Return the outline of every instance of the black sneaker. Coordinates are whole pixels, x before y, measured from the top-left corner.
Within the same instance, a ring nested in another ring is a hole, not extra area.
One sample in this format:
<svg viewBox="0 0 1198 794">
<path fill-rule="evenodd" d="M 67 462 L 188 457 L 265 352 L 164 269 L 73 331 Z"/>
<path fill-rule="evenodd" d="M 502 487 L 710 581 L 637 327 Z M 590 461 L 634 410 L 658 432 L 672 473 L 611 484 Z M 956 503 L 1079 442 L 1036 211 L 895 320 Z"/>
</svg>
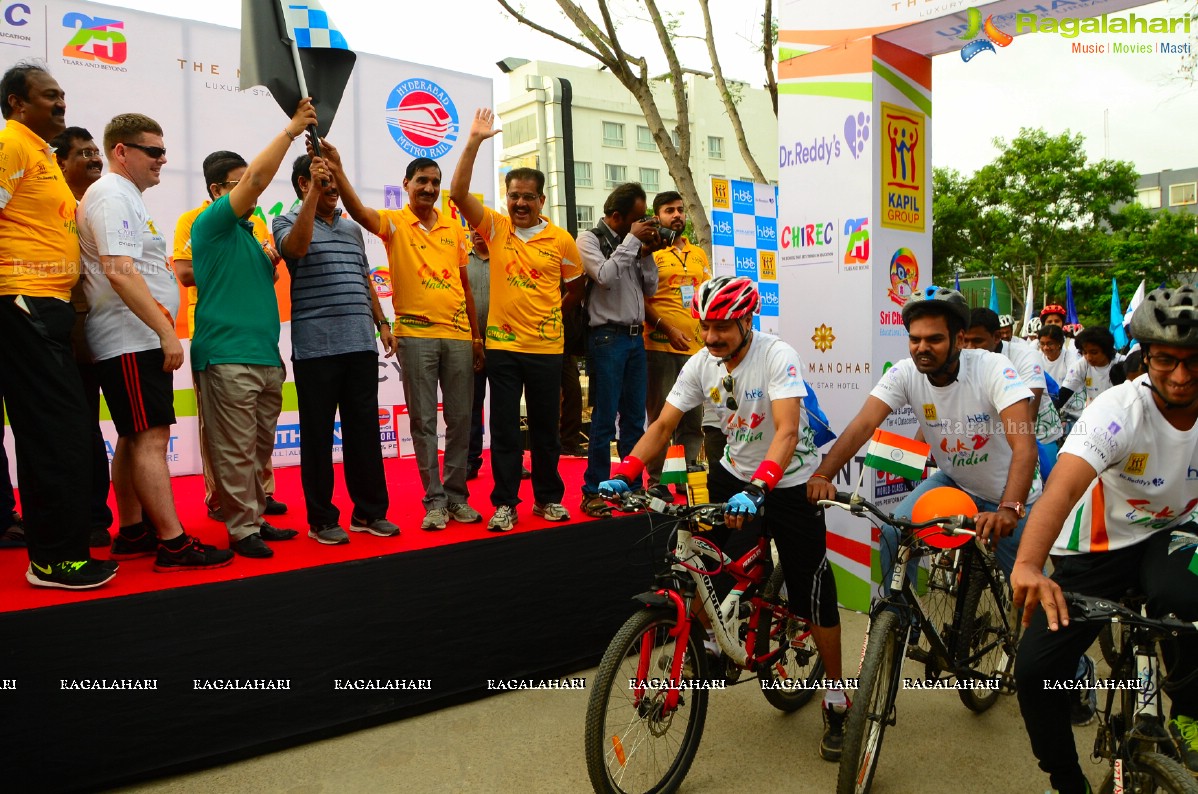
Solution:
<svg viewBox="0 0 1198 794">
<path fill-rule="evenodd" d="M 274 552 L 262 539 L 259 533 L 254 533 L 238 540 L 230 538 L 230 549 L 238 555 L 253 558 L 268 558 L 273 556 Z"/>
<path fill-rule="evenodd" d="M 821 704 L 821 710 L 823 715 L 824 729 L 819 749 L 820 756 L 826 761 L 837 762 L 841 759 L 844 735 L 844 726 L 851 703 L 837 706 L 829 706 L 826 702 Z"/>
<path fill-rule="evenodd" d="M 0 548 L 25 548 L 27 545 L 23 523 L 21 523 L 19 515 L 14 511 L 13 513 L 14 519 L 13 523 L 0 532 Z"/>
<path fill-rule="evenodd" d="M 259 534 L 263 540 L 272 541 L 283 541 L 293 539 L 299 534 L 297 530 L 291 529 L 283 529 L 275 527 L 264 520 L 259 527 Z"/>
<path fill-rule="evenodd" d="M 31 562 L 26 573 L 26 578 L 30 585 L 75 590 L 98 588 L 113 578 L 116 572 L 113 568 L 92 560 L 84 561 L 64 561 L 48 563 L 39 563 Z"/>
<path fill-rule="evenodd" d="M 157 558 L 153 569 L 158 572 L 171 572 L 191 570 L 200 570 L 223 567 L 233 563 L 234 552 L 202 543 L 195 537 L 185 535 L 186 543 L 179 550 L 171 550 L 164 544 L 159 544 L 157 550 Z"/>
<path fill-rule="evenodd" d="M 667 503 L 672 503 L 674 500 L 674 495 L 667 484 L 658 483 L 645 490 L 649 495 L 657 498 Z"/>
<path fill-rule="evenodd" d="M 1094 687 L 1096 677 L 1094 661 L 1087 655 L 1082 655 L 1079 665 L 1079 673 L 1075 679 L 1079 681 L 1086 681 L 1088 688 L 1075 690 L 1070 703 L 1070 717 L 1072 725 L 1076 727 L 1086 726 L 1094 720 L 1097 709 L 1097 693 Z"/>
<path fill-rule="evenodd" d="M 270 515 L 282 515 L 287 513 L 288 509 L 287 504 L 273 498 L 273 496 L 268 496 L 266 500 L 265 514 Z"/>
<path fill-rule="evenodd" d="M 112 544 L 110 558 L 116 560 L 126 560 L 155 555 L 158 549 L 158 539 L 143 522 L 138 524 L 121 528 Z"/>
<path fill-rule="evenodd" d="M 101 548 L 108 547 L 112 544 L 113 540 L 108 527 L 94 527 L 90 530 L 89 539 L 89 546 L 93 548 Z"/>
</svg>

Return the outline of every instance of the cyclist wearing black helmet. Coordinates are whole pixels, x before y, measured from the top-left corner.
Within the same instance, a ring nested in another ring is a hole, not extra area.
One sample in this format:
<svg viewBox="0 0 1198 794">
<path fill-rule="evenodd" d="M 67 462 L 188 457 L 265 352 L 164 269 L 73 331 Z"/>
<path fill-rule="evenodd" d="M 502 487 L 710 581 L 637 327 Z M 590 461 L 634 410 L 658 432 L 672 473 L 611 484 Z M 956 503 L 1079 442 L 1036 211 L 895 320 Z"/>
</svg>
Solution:
<svg viewBox="0 0 1198 794">
<path fill-rule="evenodd" d="M 1024 625 L 1031 623 L 1021 642 L 1016 668 L 1019 703 L 1035 755 L 1054 788 L 1065 794 L 1090 790 L 1079 763 L 1069 720 L 1069 692 L 1045 688 L 1045 681 L 1071 680 L 1079 658 L 1100 632 L 1101 623 L 1070 624 L 1062 590 L 1115 600 L 1135 586 L 1147 596 L 1149 609 L 1158 616 L 1171 612 L 1186 621 L 1198 620 L 1198 585 L 1194 530 L 1198 506 L 1198 289 L 1185 287 L 1152 291 L 1134 314 L 1130 330 L 1143 348 L 1148 373 L 1104 391 L 1085 409 L 1063 447 L 1035 515 L 1028 523 L 1012 576 L 1015 605 L 1024 607 Z M 1170 729 L 1191 772 L 1198 769 L 1198 681 L 1188 680 L 1198 668 L 1198 642 L 1183 638 L 1177 640 L 1177 655 L 1169 657 L 1169 677 L 1184 684 L 1169 691 L 1172 708 Z M 1052 578 L 1045 577 L 1042 567 L 1051 552 L 1055 563 Z"/>
<path fill-rule="evenodd" d="M 911 358 L 899 362 L 884 374 L 862 408 L 824 458 L 808 484 L 808 497 L 813 501 L 834 498 L 836 490 L 831 480 L 892 412 L 910 404 L 940 469 L 909 494 L 893 513 L 908 519 L 918 496 L 934 487 L 954 486 L 968 492 L 980 509 L 975 523 L 980 536 L 997 543 L 998 562 L 1009 574 L 1028 505 L 1040 494 L 1031 393 L 1008 358 L 990 351 L 963 349 L 963 333 L 970 320 L 970 308 L 959 292 L 932 286 L 912 295 L 901 311 L 909 336 Z M 880 544 L 882 572 L 891 570 L 899 532 L 886 524 Z M 882 592 L 889 593 L 889 579 L 883 574 Z"/>
</svg>

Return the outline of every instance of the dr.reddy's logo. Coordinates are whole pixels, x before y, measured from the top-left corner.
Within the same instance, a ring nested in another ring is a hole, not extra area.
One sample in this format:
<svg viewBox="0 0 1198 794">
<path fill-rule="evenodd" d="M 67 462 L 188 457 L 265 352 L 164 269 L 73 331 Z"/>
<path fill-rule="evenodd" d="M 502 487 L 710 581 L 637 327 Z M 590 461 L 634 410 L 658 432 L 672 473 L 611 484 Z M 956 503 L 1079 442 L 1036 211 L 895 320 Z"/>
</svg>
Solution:
<svg viewBox="0 0 1198 794">
<path fill-rule="evenodd" d="M 957 38 L 969 42 L 960 51 L 961 58 L 966 63 L 980 53 L 985 51 L 996 52 L 994 46 L 1005 47 L 1012 43 L 1013 37 L 999 29 L 993 21 L 993 15 L 987 16 L 983 25 L 980 9 L 971 6 L 968 10 L 968 29 Z M 979 32 L 984 34 L 984 38 L 978 39 Z"/>
<path fill-rule="evenodd" d="M 453 148 L 459 134 L 459 114 L 449 94 L 437 84 L 427 80 L 413 79 L 399 83 L 391 92 L 386 103 L 386 120 L 390 134 L 402 150 L 414 157 L 441 158 Z"/>
<path fill-rule="evenodd" d="M 64 16 L 62 21 L 63 27 L 77 31 L 62 50 L 65 57 L 98 62 L 109 65 L 123 64 L 127 56 L 127 41 L 124 32 L 124 21 L 95 17 L 72 11 Z"/>
</svg>

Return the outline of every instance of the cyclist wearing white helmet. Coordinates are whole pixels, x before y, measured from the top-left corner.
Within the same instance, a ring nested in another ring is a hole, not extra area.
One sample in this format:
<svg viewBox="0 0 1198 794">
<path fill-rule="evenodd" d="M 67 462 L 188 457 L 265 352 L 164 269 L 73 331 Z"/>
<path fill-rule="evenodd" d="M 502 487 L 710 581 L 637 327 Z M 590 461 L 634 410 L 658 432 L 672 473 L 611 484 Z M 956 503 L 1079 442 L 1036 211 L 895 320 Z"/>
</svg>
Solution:
<svg viewBox="0 0 1198 794">
<path fill-rule="evenodd" d="M 902 316 L 908 332 L 911 357 L 896 364 L 884 374 L 859 412 L 829 451 L 807 485 L 811 501 L 834 498 L 836 489 L 831 480 L 891 413 L 910 404 L 939 469 L 900 502 L 893 514 L 908 519 L 919 496 L 934 487 L 951 486 L 967 491 L 980 509 L 975 525 L 980 537 L 997 543 L 997 558 L 1009 574 L 1028 507 L 1038 497 L 1040 481 L 1036 471 L 1037 451 L 1031 402 L 1032 394 L 1009 359 L 999 353 L 962 348 L 965 328 L 970 324 L 971 311 L 960 292 L 931 286 L 914 294 L 903 307 Z M 880 544 L 883 594 L 889 594 L 889 576 L 899 537 L 897 529 L 884 524 Z M 915 575 L 914 561 L 908 575 Z"/>
<path fill-rule="evenodd" d="M 1132 587 L 1142 590 L 1153 615 L 1172 613 L 1189 622 L 1198 619 L 1198 586 L 1194 531 L 1198 510 L 1195 488 L 1198 472 L 1198 290 L 1187 286 L 1152 291 L 1132 316 L 1131 333 L 1143 346 L 1148 373 L 1102 392 L 1084 411 L 1065 444 L 1033 518 L 1028 522 L 1012 576 L 1015 605 L 1024 607 L 1024 625 L 1031 624 L 1022 640 L 1015 668 L 1019 702 L 1034 753 L 1054 788 L 1065 794 L 1090 791 L 1079 762 L 1069 721 L 1069 692 L 1046 688 L 1045 681 L 1071 681 L 1079 658 L 1099 634 L 1101 623 L 1070 624 L 1062 590 L 1116 600 Z M 1183 684 L 1169 691 L 1172 709 L 1169 727 L 1190 770 L 1198 773 L 1198 686 L 1192 674 L 1198 669 L 1198 641 L 1180 637 L 1176 656 L 1169 655 L 1169 678 Z M 1042 567 L 1051 552 L 1055 563 L 1052 578 L 1045 577 Z"/>
<path fill-rule="evenodd" d="M 1014 319 L 1012 315 L 1006 314 L 999 316 L 999 335 L 1003 342 L 1009 342 L 1013 338 L 1014 332 Z"/>
<path fill-rule="evenodd" d="M 722 459 L 710 465 L 708 488 L 712 501 L 726 501 L 726 531 L 710 533 L 721 546 L 730 531 L 758 523 L 773 536 L 782 564 L 792 611 L 812 622 L 812 634 L 829 678 L 841 678 L 840 629 L 835 580 L 826 558 L 826 530 L 823 509 L 807 502 L 805 484 L 820 458 L 801 401 L 807 393 L 798 352 L 775 336 L 753 330 L 752 318 L 760 303 L 757 289 L 748 278 L 717 277 L 699 286 L 692 301 L 692 312 L 699 322 L 705 348 L 686 361 L 660 414 L 609 479 L 598 486 L 601 494 L 627 493 L 632 483 L 639 482 L 645 462 L 663 450 L 685 412 L 703 404 L 713 412 L 728 439 Z M 839 761 L 848 701 L 842 691 L 828 691 L 824 701 L 825 726 L 820 748 L 822 758 Z"/>
</svg>

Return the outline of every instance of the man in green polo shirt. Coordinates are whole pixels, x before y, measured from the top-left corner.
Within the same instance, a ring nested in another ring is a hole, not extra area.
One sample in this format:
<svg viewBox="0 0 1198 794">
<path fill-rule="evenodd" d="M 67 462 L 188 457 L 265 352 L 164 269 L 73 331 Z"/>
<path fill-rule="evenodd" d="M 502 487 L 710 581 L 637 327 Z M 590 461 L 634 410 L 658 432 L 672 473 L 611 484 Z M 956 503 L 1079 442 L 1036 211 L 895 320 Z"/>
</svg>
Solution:
<svg viewBox="0 0 1198 794">
<path fill-rule="evenodd" d="M 232 549 L 242 556 L 262 558 L 274 555 L 263 540 L 287 540 L 298 534 L 295 530 L 279 530 L 263 520 L 267 500 L 259 474 L 272 455 L 285 375 L 278 347 L 280 320 L 274 290 L 274 266 L 255 238 L 248 220 L 261 194 L 274 177 L 292 142 L 317 120 L 310 99 L 305 99 L 282 131 L 249 164 L 211 163 L 207 171 L 225 173 L 219 187 L 232 188 L 198 216 L 192 229 L 193 270 L 198 296 L 191 352 L 192 366 L 204 397 L 200 407 L 206 430 L 205 443 Z"/>
</svg>

